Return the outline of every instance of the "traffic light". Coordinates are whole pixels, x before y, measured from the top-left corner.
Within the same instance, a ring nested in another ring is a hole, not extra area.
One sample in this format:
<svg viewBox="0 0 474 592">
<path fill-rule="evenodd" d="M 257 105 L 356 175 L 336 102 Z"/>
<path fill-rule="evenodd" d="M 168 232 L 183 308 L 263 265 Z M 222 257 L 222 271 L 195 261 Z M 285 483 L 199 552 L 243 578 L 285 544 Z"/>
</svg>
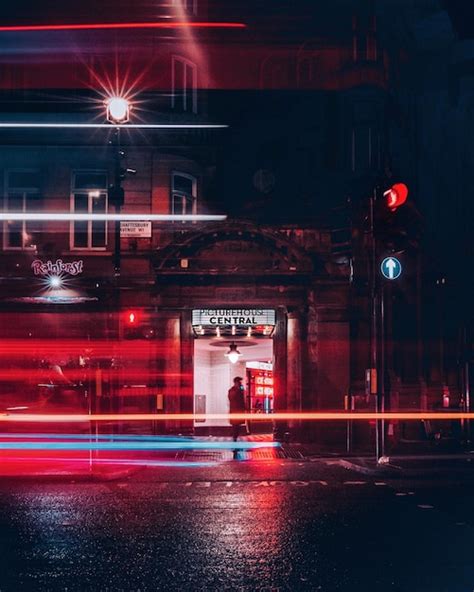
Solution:
<svg viewBox="0 0 474 592">
<path fill-rule="evenodd" d="M 129 326 L 135 325 L 136 326 L 137 325 L 138 317 L 137 313 L 134 311 L 128 311 L 127 314 L 127 322 Z"/>
<path fill-rule="evenodd" d="M 374 220 L 374 234 L 383 250 L 388 253 L 402 252 L 417 245 L 420 235 L 420 226 L 421 218 L 415 206 L 412 202 L 407 200 L 409 191 L 407 185 L 403 183 L 395 183 L 388 189 L 382 191 L 375 203 Z"/>
<path fill-rule="evenodd" d="M 141 337 L 140 332 L 140 321 L 141 321 L 139 313 L 135 310 L 129 310 L 124 313 L 123 334 L 125 339 L 136 339 Z"/>
<path fill-rule="evenodd" d="M 150 323 L 150 320 L 143 311 L 139 311 L 135 310 L 128 310 L 124 313 L 123 324 L 123 335 L 124 339 L 152 339 L 155 335 L 155 331 L 153 327 Z"/>
<path fill-rule="evenodd" d="M 393 185 L 386 191 L 383 194 L 386 199 L 386 204 L 389 209 L 394 211 L 406 202 L 408 195 L 408 187 L 403 183 L 397 183 Z"/>
</svg>

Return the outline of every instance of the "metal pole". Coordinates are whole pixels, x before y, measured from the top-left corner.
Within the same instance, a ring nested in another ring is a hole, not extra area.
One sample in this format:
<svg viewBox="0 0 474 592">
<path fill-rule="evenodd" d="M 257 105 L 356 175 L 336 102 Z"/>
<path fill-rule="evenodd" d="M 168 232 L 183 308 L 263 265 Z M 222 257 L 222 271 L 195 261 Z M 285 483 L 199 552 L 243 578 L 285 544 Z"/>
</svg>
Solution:
<svg viewBox="0 0 474 592">
<path fill-rule="evenodd" d="M 463 411 L 470 413 L 471 409 L 470 398 L 470 359 L 467 352 L 468 352 L 469 343 L 468 342 L 468 334 L 467 327 L 464 327 L 463 336 L 463 356 L 465 356 L 464 367 L 464 394 L 464 407 Z M 467 420 L 465 423 L 465 434 L 466 442 L 470 444 L 471 438 L 471 420 Z"/>
<path fill-rule="evenodd" d="M 379 407 L 382 414 L 385 410 L 385 354 L 386 356 L 385 347 L 386 336 L 385 333 L 385 292 L 383 284 L 382 284 L 380 296 L 380 338 L 381 342 L 380 363 L 380 394 Z M 385 456 L 385 420 L 382 418 L 380 429 L 380 450 L 381 456 Z"/>
<path fill-rule="evenodd" d="M 121 260 L 120 227 L 120 221 L 116 220 L 114 224 L 114 238 L 115 242 L 114 257 L 114 272 L 115 276 L 120 276 Z M 116 127 L 115 160 L 114 187 L 116 191 L 121 187 L 121 183 L 120 140 L 120 127 Z M 121 204 L 120 199 L 115 199 L 115 210 L 117 214 L 121 214 Z"/>
<path fill-rule="evenodd" d="M 371 252 L 371 268 L 370 283 L 371 289 L 370 291 L 371 303 L 371 368 L 377 370 L 377 304 L 376 281 L 376 244 L 374 224 L 374 208 L 376 196 L 376 189 L 375 187 L 373 193 L 370 197 L 369 202 L 369 218 L 370 230 Z M 376 462 L 380 457 L 380 430 L 379 421 L 376 419 L 375 428 L 375 450 Z M 378 396 L 379 390 L 378 386 L 379 380 L 377 375 L 376 383 L 375 412 L 379 412 L 379 398 Z"/>
<path fill-rule="evenodd" d="M 465 362 L 465 375 L 464 380 L 465 378 L 465 404 L 466 412 L 471 413 L 470 396 L 470 364 L 469 360 Z M 471 420 L 466 420 L 466 439 L 468 443 L 471 441 Z"/>
<path fill-rule="evenodd" d="M 352 452 L 352 443 L 353 423 L 351 419 L 347 420 L 346 433 L 346 452 L 348 453 Z M 354 411 L 354 398 L 350 392 L 349 394 L 345 396 L 345 402 L 346 400 L 345 409 L 347 411 Z"/>
</svg>

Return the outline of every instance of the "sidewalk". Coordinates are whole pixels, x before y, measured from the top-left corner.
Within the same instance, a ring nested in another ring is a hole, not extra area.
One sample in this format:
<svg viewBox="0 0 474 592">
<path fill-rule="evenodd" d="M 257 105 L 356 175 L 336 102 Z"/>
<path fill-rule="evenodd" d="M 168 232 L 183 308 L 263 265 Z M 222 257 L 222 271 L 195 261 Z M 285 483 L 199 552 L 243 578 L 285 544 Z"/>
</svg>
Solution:
<svg viewBox="0 0 474 592">
<path fill-rule="evenodd" d="M 323 462 L 329 466 L 338 466 L 367 475 L 380 476 L 395 478 L 427 478 L 438 477 L 445 478 L 461 476 L 466 479 L 474 479 L 474 454 L 454 455 L 433 455 L 422 456 L 418 455 L 410 456 L 389 456 L 383 457 L 377 462 L 374 456 L 368 457 L 351 457 L 328 459 Z"/>
<path fill-rule="evenodd" d="M 47 435 L 21 435 L 17 438 L 5 436 L 0 444 L 0 478 L 52 478 L 76 480 L 107 480 L 123 478 L 141 469 L 148 467 L 211 467 L 223 462 L 236 460 L 243 461 L 306 460 L 301 452 L 288 445 L 284 446 L 275 442 L 268 435 L 242 436 L 235 444 L 231 438 L 224 436 L 187 437 L 103 435 L 96 441 L 80 435 L 71 435 L 55 436 Z"/>
</svg>

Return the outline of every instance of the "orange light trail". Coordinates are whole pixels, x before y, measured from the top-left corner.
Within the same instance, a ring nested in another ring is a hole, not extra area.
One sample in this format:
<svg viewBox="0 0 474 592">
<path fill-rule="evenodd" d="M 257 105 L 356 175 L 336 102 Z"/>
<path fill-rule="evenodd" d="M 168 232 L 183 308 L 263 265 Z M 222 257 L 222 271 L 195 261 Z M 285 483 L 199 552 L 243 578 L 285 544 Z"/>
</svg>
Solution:
<svg viewBox="0 0 474 592">
<path fill-rule="evenodd" d="M 227 420 L 231 419 L 259 421 L 285 421 L 289 420 L 306 421 L 348 420 L 359 421 L 388 420 L 404 420 L 409 421 L 425 419 L 436 420 L 474 420 L 474 412 L 422 412 L 386 412 L 382 413 L 368 412 L 351 413 L 347 412 L 280 412 L 269 414 L 240 413 L 236 414 L 204 414 L 182 413 L 158 414 L 147 413 L 143 414 L 129 414 L 125 413 L 111 414 L 11 414 L 4 413 L 0 415 L 0 422 L 46 422 L 59 423 L 63 422 L 114 421 L 158 421 Z"/>
<path fill-rule="evenodd" d="M 163 29 L 186 28 L 203 29 L 210 28 L 225 29 L 246 28 L 245 23 L 219 22 L 186 22 L 179 21 L 175 22 L 137 22 L 115 23 L 98 23 L 64 24 L 30 25 L 0 26 L 0 32 L 25 32 L 58 31 L 91 30 L 108 30 L 131 29 Z"/>
</svg>

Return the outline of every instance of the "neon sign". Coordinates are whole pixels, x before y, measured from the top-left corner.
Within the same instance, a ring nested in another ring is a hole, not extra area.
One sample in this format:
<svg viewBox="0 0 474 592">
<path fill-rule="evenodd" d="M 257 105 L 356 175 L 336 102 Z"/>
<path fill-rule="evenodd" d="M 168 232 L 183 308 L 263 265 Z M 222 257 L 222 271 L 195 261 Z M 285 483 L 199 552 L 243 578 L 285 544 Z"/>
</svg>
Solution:
<svg viewBox="0 0 474 592">
<path fill-rule="evenodd" d="M 58 258 L 54 264 L 51 260 L 44 262 L 40 260 L 36 260 L 32 262 L 31 266 L 35 275 L 47 276 L 52 274 L 56 275 L 67 274 L 75 276 L 83 272 L 83 260 L 79 260 L 70 262 L 64 262 Z"/>
</svg>

